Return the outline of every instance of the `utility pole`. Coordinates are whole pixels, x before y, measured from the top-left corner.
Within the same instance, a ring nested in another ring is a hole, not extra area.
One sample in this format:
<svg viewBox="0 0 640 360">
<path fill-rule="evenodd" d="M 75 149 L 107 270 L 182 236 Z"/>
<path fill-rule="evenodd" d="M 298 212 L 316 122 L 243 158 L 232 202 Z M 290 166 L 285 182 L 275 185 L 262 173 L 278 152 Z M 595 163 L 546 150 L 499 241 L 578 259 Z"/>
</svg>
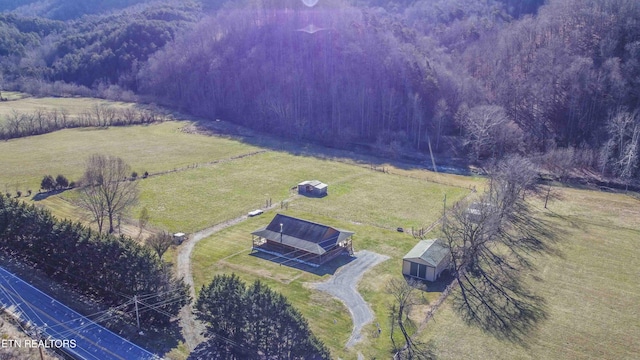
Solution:
<svg viewBox="0 0 640 360">
<path fill-rule="evenodd" d="M 278 224 L 280 225 L 280 238 L 281 250 L 284 254 L 284 248 L 282 239 L 283 235 L 283 223 Z M 281 266 L 281 263 L 280 264 Z"/>
<path fill-rule="evenodd" d="M 546 209 L 547 209 L 547 205 L 550 193 L 550 187 L 549 185 L 545 200 L 544 207 Z"/>
<path fill-rule="evenodd" d="M 443 211 L 442 224 L 442 228 L 443 232 L 445 230 L 446 218 L 446 192 L 444 195 L 443 206 Z"/>
<path fill-rule="evenodd" d="M 139 316 L 138 306 L 137 295 L 134 295 L 135 310 L 136 314 L 137 325 L 138 329 L 140 329 L 140 325 Z"/>
</svg>

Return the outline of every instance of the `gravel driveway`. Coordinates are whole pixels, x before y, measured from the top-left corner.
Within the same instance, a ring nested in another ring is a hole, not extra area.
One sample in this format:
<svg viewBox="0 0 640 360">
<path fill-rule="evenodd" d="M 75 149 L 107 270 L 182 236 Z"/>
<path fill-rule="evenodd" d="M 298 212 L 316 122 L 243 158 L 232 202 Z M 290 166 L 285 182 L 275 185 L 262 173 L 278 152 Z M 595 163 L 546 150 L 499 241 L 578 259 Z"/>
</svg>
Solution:
<svg viewBox="0 0 640 360">
<path fill-rule="evenodd" d="M 378 264 L 390 258 L 389 257 L 368 251 L 363 250 L 355 253 L 356 260 L 349 263 L 338 270 L 339 271 L 326 282 L 310 284 L 316 289 L 327 292 L 339 299 L 346 305 L 350 312 L 353 320 L 353 328 L 352 333 L 346 345 L 347 348 L 351 347 L 357 343 L 361 338 L 361 332 L 364 326 L 374 320 L 374 315 L 370 307 L 364 300 L 357 290 L 357 285 L 364 273 Z"/>
<path fill-rule="evenodd" d="M 193 302 L 195 302 L 195 294 L 194 283 L 191 268 L 191 255 L 196 244 L 200 241 L 226 228 L 239 223 L 247 219 L 245 215 L 220 224 L 219 224 L 192 234 L 188 240 L 178 247 L 178 251 L 176 267 L 177 277 L 182 277 L 189 288 Z M 182 329 L 182 333 L 187 349 L 192 350 L 200 343 L 205 340 L 202 333 L 205 329 L 204 325 L 195 319 L 192 311 L 193 309 L 192 304 L 187 304 L 180 312 L 179 316 Z"/>
</svg>

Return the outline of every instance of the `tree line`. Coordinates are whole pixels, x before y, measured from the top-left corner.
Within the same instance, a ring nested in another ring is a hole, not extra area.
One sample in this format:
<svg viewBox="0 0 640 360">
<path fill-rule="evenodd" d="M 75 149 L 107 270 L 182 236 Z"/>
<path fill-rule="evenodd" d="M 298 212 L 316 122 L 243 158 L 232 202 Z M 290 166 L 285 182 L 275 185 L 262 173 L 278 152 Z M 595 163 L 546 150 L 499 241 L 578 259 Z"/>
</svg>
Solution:
<svg viewBox="0 0 640 360">
<path fill-rule="evenodd" d="M 181 308 L 189 302 L 188 286 L 180 279 L 174 279 L 169 265 L 163 262 L 153 253 L 127 237 L 99 234 L 80 224 L 65 220 L 58 220 L 48 211 L 15 199 L 0 196 L 0 247 L 4 253 L 43 272 L 53 280 L 63 283 L 78 292 L 100 302 L 109 307 L 117 307 L 134 297 L 144 295 L 145 313 L 140 319 L 142 324 L 148 326 L 169 326 L 172 317 L 176 316 Z M 135 310 L 132 304 L 123 308 L 121 315 L 130 321 L 135 321 Z"/>
<path fill-rule="evenodd" d="M 511 156 L 493 165 L 490 170 L 488 190 L 475 199 L 457 202 L 443 219 L 443 239 L 451 254 L 451 270 L 460 288 L 454 294 L 453 304 L 464 320 L 485 330 L 499 338 L 521 341 L 547 316 L 545 299 L 531 291 L 526 278 L 535 268 L 533 259 L 541 254 L 554 254 L 557 230 L 552 224 L 538 217 L 527 200 L 527 196 L 546 196 L 545 207 L 550 193 L 542 189 L 536 180 L 537 173 L 533 165 L 528 159 L 518 156 Z"/>
<path fill-rule="evenodd" d="M 14 111 L 4 117 L 0 124 L 0 139 L 5 140 L 9 139 L 43 134 L 67 128 L 88 127 L 98 127 L 121 126 L 148 124 L 164 121 L 166 116 L 155 110 L 131 108 L 119 108 L 107 105 L 95 105 L 90 109 L 78 115 L 72 115 L 65 109 L 45 110 L 41 109 L 28 113 L 21 113 Z"/>
</svg>

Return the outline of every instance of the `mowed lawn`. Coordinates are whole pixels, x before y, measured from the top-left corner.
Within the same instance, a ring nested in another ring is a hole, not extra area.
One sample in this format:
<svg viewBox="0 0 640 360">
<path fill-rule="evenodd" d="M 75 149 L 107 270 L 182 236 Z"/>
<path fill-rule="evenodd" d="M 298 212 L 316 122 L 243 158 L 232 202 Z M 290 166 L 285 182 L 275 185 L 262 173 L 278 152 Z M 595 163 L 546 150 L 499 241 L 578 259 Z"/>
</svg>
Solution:
<svg viewBox="0 0 640 360">
<path fill-rule="evenodd" d="M 368 171 L 363 175 L 332 183 L 330 187 L 330 195 L 324 199 L 302 198 L 291 205 L 297 210 L 314 213 L 358 223 L 362 223 L 385 228 L 394 229 L 401 227 L 408 231 L 412 228 L 426 228 L 441 216 L 443 212 L 445 193 L 449 202 L 448 207 L 469 193 L 469 189 L 445 186 L 420 179 L 410 178 L 394 174 L 389 174 Z"/>
<path fill-rule="evenodd" d="M 395 229 L 399 226 L 428 226 L 439 217 L 442 211 L 442 200 L 447 192 L 451 204 L 468 193 L 467 188 L 447 187 L 420 180 L 372 171 L 366 168 L 344 163 L 310 157 L 271 151 L 230 161 L 181 172 L 150 178 L 143 181 L 141 205 L 147 206 L 153 219 L 160 225 L 170 230 L 192 232 L 240 216 L 253 209 L 264 207 L 269 199 L 278 207 L 285 199 L 293 210 L 317 214 L 354 223 L 360 223 Z M 300 181 L 318 179 L 329 184 L 329 196 L 320 199 L 297 196 L 295 188 Z"/>
<path fill-rule="evenodd" d="M 366 175 L 367 170 L 354 166 L 301 156 L 290 155 L 285 153 L 271 151 L 189 170 L 150 178 L 143 181 L 143 189 L 141 197 L 141 205 L 147 206 L 154 221 L 172 231 L 182 231 L 191 232 L 238 217 L 254 209 L 265 207 L 269 199 L 277 205 L 296 193 L 290 189 L 306 178 L 321 178 L 328 183 L 351 176 L 355 172 Z"/>
<path fill-rule="evenodd" d="M 546 299 L 547 319 L 539 323 L 522 344 L 499 340 L 475 327 L 466 326 L 448 304 L 440 309 L 422 336 L 423 340 L 433 339 L 439 359 L 637 359 L 640 349 L 640 261 L 640 200 L 626 195 L 600 192 L 562 189 L 563 200 L 551 203 L 548 210 L 543 209 L 543 203 L 536 203 L 540 217 L 557 225 L 560 240 L 558 244 L 559 256 L 541 256 L 537 259 L 538 271 L 532 274 L 528 282 L 532 290 Z"/>
<path fill-rule="evenodd" d="M 220 216 L 228 218 L 231 213 L 221 216 L 241 202 L 231 197 L 242 195 L 246 185 L 247 191 L 255 191 L 257 197 L 256 204 L 261 205 L 260 198 L 273 197 L 273 203 L 289 195 L 289 206 L 285 209 L 277 208 L 262 215 L 248 220 L 205 239 L 196 245 L 192 258 L 192 266 L 196 289 L 209 282 L 217 274 L 234 272 L 249 282 L 259 278 L 287 296 L 296 308 L 300 309 L 309 321 L 314 331 L 332 349 L 333 355 L 345 358 L 355 358 L 358 351 L 387 358 L 391 344 L 388 337 L 378 337 L 374 323 L 378 323 L 388 332 L 387 309 L 393 298 L 383 290 L 389 279 L 401 279 L 401 259 L 418 241 L 408 233 L 397 232 L 397 227 L 428 227 L 441 217 L 444 195 L 446 195 L 448 207 L 471 192 L 467 188 L 438 185 L 419 179 L 373 171 L 365 167 L 278 152 L 269 152 L 196 171 L 211 177 L 211 180 L 196 179 L 183 189 L 205 182 L 210 185 L 195 187 L 203 193 L 203 202 L 211 205 L 211 217 Z M 366 273 L 360 286 L 364 296 L 374 310 L 376 318 L 363 333 L 365 341 L 352 349 L 345 350 L 344 346 L 351 333 L 352 323 L 348 310 L 338 301 L 319 291 L 310 289 L 308 283 L 324 281 L 339 267 L 339 263 L 329 272 L 318 272 L 280 264 L 274 261 L 250 254 L 251 244 L 251 232 L 267 224 L 278 211 L 283 213 L 355 232 L 353 243 L 355 251 L 367 249 L 391 258 Z M 303 179 L 321 179 L 329 184 L 329 196 L 322 198 L 311 198 L 294 195 L 290 188 Z M 231 187 L 237 190 L 217 194 L 216 188 L 226 189 Z M 435 300 L 440 292 L 427 293 L 428 300 Z M 224 206 L 212 207 L 222 202 Z M 270 187 L 281 189 L 274 192 Z"/>
<path fill-rule="evenodd" d="M 186 133 L 180 130 L 188 123 L 173 121 L 153 125 L 124 127 L 73 129 L 68 129 L 42 135 L 8 140 L 0 143 L 0 191 L 15 193 L 16 189 L 24 193 L 30 189 L 37 193 L 43 176 L 63 174 L 71 181 L 77 181 L 82 175 L 87 157 L 96 153 L 118 156 L 124 159 L 140 176 L 146 171 L 153 173 L 214 161 L 257 151 L 258 148 L 235 141 L 222 138 Z"/>
<path fill-rule="evenodd" d="M 236 225 L 199 242 L 194 249 L 192 257 L 192 269 L 197 292 L 204 285 L 209 283 L 215 275 L 234 272 L 247 282 L 252 282 L 258 279 L 267 283 L 274 289 L 284 294 L 295 307 L 307 318 L 314 333 L 330 347 L 334 358 L 340 357 L 346 359 L 356 358 L 358 350 L 368 354 L 378 354 L 385 358 L 391 345 L 388 338 L 373 338 L 376 321 L 387 329 L 386 308 L 391 302 L 390 296 L 384 292 L 384 284 L 391 278 L 401 278 L 399 260 L 417 241 L 408 234 L 363 224 L 357 224 L 320 215 L 290 210 L 274 210 Z M 311 288 L 309 284 L 326 280 L 348 261 L 347 257 L 338 258 L 330 266 L 312 269 L 289 261 L 282 265 L 267 255 L 251 254 L 251 232 L 267 224 L 277 212 L 326 224 L 354 232 L 353 243 L 355 252 L 365 249 L 390 256 L 392 258 L 378 265 L 365 275 L 365 279 L 370 279 L 370 274 L 375 274 L 378 278 L 365 281 L 378 288 L 383 287 L 379 292 L 364 295 L 375 311 L 376 318 L 370 326 L 363 331 L 365 346 L 357 346 L 349 350 L 343 349 L 351 333 L 353 324 L 347 308 L 339 301 L 323 292 Z"/>
</svg>

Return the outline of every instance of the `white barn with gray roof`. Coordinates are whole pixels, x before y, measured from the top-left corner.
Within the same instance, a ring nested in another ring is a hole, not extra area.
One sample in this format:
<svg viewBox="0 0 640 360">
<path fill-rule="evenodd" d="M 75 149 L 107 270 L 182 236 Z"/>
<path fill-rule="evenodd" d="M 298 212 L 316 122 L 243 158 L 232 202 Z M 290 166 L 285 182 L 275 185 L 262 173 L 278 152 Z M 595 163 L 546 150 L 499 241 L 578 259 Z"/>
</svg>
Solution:
<svg viewBox="0 0 640 360">
<path fill-rule="evenodd" d="M 429 240 L 422 240 L 403 257 L 403 267 L 402 274 L 423 280 L 432 281 L 437 280 L 441 273 L 449 267 L 451 257 L 450 252 L 444 242 L 439 239 L 433 239 Z"/>
<path fill-rule="evenodd" d="M 305 181 L 298 184 L 298 193 L 306 196 L 323 197 L 327 195 L 328 185 L 317 180 L 311 180 L 309 181 Z"/>
</svg>

